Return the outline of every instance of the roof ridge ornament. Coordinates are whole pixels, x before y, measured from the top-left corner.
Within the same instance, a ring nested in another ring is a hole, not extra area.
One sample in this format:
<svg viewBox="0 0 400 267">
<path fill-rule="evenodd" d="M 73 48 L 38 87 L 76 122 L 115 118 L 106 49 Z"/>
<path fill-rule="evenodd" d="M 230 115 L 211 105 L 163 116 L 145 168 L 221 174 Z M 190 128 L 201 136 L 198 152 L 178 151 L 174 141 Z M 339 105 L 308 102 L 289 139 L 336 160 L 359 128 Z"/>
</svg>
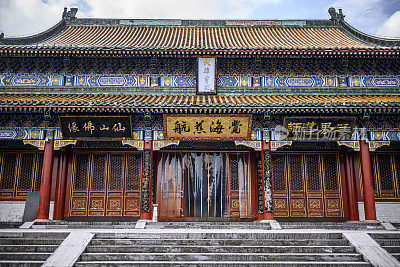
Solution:
<svg viewBox="0 0 400 267">
<path fill-rule="evenodd" d="M 339 22 L 343 22 L 344 20 L 345 15 L 343 15 L 342 10 L 341 8 L 337 9 L 339 10 L 339 13 L 337 13 L 335 8 L 332 7 L 328 9 L 328 13 L 330 14 L 331 18 L 330 20 L 334 22 L 335 24 L 339 24 Z"/>
<path fill-rule="evenodd" d="M 72 20 L 76 19 L 76 15 L 78 11 L 78 8 L 70 8 L 69 12 L 67 7 L 65 7 L 62 15 L 62 19 L 68 22 Z"/>
</svg>

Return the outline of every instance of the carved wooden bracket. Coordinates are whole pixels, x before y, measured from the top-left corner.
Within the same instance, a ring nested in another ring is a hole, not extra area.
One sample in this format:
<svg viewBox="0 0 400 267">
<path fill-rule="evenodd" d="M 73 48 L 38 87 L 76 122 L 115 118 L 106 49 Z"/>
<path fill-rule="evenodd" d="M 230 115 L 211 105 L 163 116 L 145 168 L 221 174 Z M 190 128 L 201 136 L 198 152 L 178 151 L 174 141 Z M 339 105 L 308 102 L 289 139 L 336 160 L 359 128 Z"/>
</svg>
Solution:
<svg viewBox="0 0 400 267">
<path fill-rule="evenodd" d="M 369 149 L 370 151 L 374 151 L 378 148 L 382 147 L 383 146 L 388 146 L 390 145 L 390 141 L 371 141 L 367 144 L 369 144 Z"/>
<path fill-rule="evenodd" d="M 139 150 L 143 150 L 144 145 L 143 141 L 133 140 L 122 140 L 122 144 L 124 145 L 128 145 L 132 147 L 134 147 Z"/>
<path fill-rule="evenodd" d="M 255 149 L 257 151 L 261 151 L 261 141 L 235 141 L 235 144 L 236 146 L 241 145 Z"/>
<path fill-rule="evenodd" d="M 337 141 L 339 146 L 344 146 L 354 149 L 356 151 L 360 151 L 360 145 L 359 141 Z"/>
<path fill-rule="evenodd" d="M 292 145 L 292 141 L 270 141 L 271 146 L 271 150 L 274 151 L 276 151 L 278 148 L 286 146 L 290 146 Z"/>
<path fill-rule="evenodd" d="M 172 145 L 179 145 L 180 141 L 178 140 L 165 140 L 161 141 L 153 141 L 153 150 L 159 150 L 164 147 L 166 147 Z"/>
<path fill-rule="evenodd" d="M 23 140 L 23 144 L 26 145 L 26 144 L 31 145 L 36 147 L 40 150 L 44 150 L 45 144 L 45 140 Z"/>
</svg>

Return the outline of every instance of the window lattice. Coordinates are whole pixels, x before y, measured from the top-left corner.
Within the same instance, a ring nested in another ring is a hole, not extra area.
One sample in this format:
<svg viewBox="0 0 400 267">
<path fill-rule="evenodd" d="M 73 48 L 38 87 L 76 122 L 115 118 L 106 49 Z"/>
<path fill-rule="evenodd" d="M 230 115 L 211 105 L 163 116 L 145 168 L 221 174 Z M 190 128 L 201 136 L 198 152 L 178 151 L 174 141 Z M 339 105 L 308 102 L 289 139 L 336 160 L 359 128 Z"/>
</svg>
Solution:
<svg viewBox="0 0 400 267">
<path fill-rule="evenodd" d="M 123 172 L 124 154 L 120 153 L 110 153 L 110 157 L 109 178 L 109 187 L 108 185 L 109 190 L 122 190 L 123 175 L 124 173 Z"/>
<path fill-rule="evenodd" d="M 127 168 L 126 189 L 128 190 L 140 190 L 141 166 L 141 155 L 136 153 L 128 153 L 127 156 Z"/>
<path fill-rule="evenodd" d="M 75 160 L 76 168 L 76 172 L 74 184 L 74 190 L 79 191 L 83 191 L 87 190 L 87 186 L 89 170 L 89 162 L 90 154 L 86 153 L 77 153 L 76 156 Z"/>
<path fill-rule="evenodd" d="M 335 154 L 323 154 L 322 157 L 324 165 L 323 171 L 324 169 L 325 185 L 325 189 L 329 191 L 338 191 L 339 189 L 338 181 L 337 164 L 337 155 Z"/>
<path fill-rule="evenodd" d="M 36 167 L 37 165 L 35 184 L 34 191 L 39 191 L 40 189 L 42 173 L 43 162 L 43 158 L 44 154 L 42 153 L 38 153 L 37 156 L 37 162 Z"/>
<path fill-rule="evenodd" d="M 25 191 L 29 191 L 31 190 L 34 167 L 35 153 L 21 153 L 20 168 L 20 174 L 18 184 L 18 190 Z"/>
<path fill-rule="evenodd" d="M 93 174 L 91 182 L 91 189 L 94 190 L 101 191 L 105 190 L 105 181 L 107 173 L 106 167 L 107 159 L 107 154 L 103 153 L 94 153 L 93 156 L 93 161 L 92 165 L 93 170 Z"/>
<path fill-rule="evenodd" d="M 319 172 L 320 168 L 319 155 L 317 154 L 305 154 L 306 172 L 307 183 L 307 187 L 308 191 L 321 191 L 320 174 Z"/>
<path fill-rule="evenodd" d="M 231 175 L 230 176 L 231 182 L 230 180 L 231 186 L 231 190 L 239 190 L 239 186 L 238 171 L 238 159 L 236 154 L 229 154 L 230 172 Z"/>
<path fill-rule="evenodd" d="M 380 182 L 380 186 L 381 190 L 390 191 L 394 190 L 393 178 L 392 165 L 391 158 L 391 154 L 378 154 L 376 155 L 377 159 Z"/>
<path fill-rule="evenodd" d="M 4 153 L 3 164 L 3 168 L 1 180 L 1 189 L 6 190 L 13 190 L 14 186 L 14 183 L 16 175 L 16 170 L 18 157 L 18 153 Z"/>
<path fill-rule="evenodd" d="M 276 191 L 286 191 L 285 167 L 285 154 L 272 154 L 271 157 L 271 168 L 272 174 L 273 190 Z"/>
<path fill-rule="evenodd" d="M 289 177 L 290 183 L 290 189 L 292 190 L 299 191 L 303 191 L 303 185 L 302 164 L 302 154 L 288 154 Z"/>
</svg>

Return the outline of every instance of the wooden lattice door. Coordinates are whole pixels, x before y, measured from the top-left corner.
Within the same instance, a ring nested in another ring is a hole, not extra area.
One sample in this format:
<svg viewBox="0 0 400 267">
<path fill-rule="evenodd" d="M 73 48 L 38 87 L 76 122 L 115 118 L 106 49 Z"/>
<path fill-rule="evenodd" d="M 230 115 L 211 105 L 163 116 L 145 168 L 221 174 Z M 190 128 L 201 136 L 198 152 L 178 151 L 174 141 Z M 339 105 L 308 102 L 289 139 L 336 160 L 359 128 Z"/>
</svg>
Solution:
<svg viewBox="0 0 400 267">
<path fill-rule="evenodd" d="M 343 211 L 341 197 L 341 188 L 337 153 L 273 153 L 271 159 L 271 164 L 274 212 L 276 217 L 339 217 L 343 216 Z"/>
<path fill-rule="evenodd" d="M 69 216 L 140 216 L 141 194 L 141 174 L 142 166 L 140 153 L 130 152 L 74 152 L 70 205 Z"/>
</svg>

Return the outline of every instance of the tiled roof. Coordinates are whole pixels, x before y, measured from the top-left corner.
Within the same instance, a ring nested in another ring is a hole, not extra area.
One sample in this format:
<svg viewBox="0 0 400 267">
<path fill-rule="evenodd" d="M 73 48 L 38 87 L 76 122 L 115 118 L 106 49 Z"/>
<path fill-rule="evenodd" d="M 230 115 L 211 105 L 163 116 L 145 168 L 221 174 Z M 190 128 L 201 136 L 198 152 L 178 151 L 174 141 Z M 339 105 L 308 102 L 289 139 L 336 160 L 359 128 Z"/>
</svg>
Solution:
<svg viewBox="0 0 400 267">
<path fill-rule="evenodd" d="M 345 34 L 337 27 L 290 27 L 242 26 L 198 27 L 168 26 L 88 26 L 69 26 L 59 34 L 40 44 L 41 46 L 78 47 L 87 48 L 91 47 L 112 48 L 147 49 L 174 49 L 189 50 L 193 49 L 216 50 L 249 49 L 257 50 L 269 48 L 308 48 L 312 47 L 331 48 L 343 48 L 350 47 L 365 48 L 370 47 Z"/>
<path fill-rule="evenodd" d="M 158 110 L 203 109 L 234 109 L 236 113 L 244 110 L 281 109 L 298 109 L 323 108 L 327 110 L 355 108 L 400 108 L 400 96 L 395 95 L 390 96 L 336 95 L 237 95 L 141 95 L 119 94 L 5 94 L 0 94 L 0 109 L 41 109 L 46 108 L 62 110 L 102 110 L 106 111 L 119 110 L 147 109 Z"/>
</svg>

